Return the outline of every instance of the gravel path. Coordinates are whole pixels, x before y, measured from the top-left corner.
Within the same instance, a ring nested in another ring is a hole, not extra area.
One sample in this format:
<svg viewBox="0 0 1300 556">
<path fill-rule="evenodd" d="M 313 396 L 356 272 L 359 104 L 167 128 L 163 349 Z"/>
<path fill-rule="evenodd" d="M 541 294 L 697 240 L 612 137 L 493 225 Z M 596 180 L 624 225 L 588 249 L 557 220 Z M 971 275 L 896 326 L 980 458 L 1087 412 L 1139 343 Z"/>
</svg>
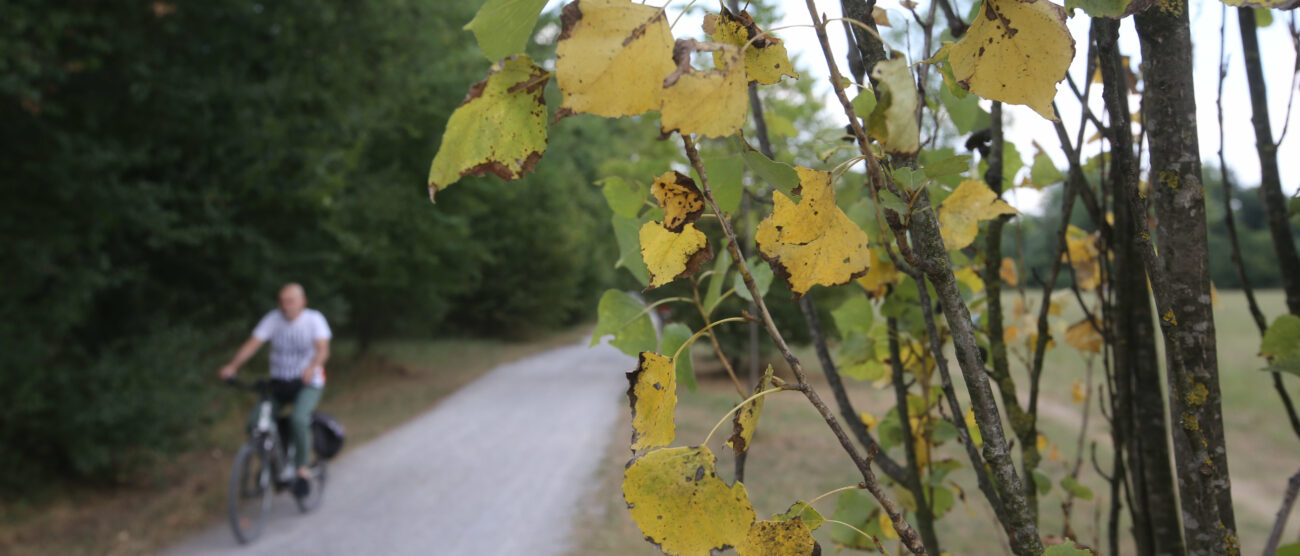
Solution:
<svg viewBox="0 0 1300 556">
<path fill-rule="evenodd" d="M 277 496 L 264 535 L 249 546 L 240 546 L 224 522 L 172 549 L 169 554 L 316 554 L 558 555 L 566 552 L 575 514 L 610 440 L 626 387 L 624 375 L 636 362 L 606 344 L 588 349 L 585 342 L 501 366 L 439 403 L 435 409 L 361 447 L 351 447 L 330 466 L 330 480 L 323 505 L 313 514 L 300 515 L 288 495 Z"/>
</svg>

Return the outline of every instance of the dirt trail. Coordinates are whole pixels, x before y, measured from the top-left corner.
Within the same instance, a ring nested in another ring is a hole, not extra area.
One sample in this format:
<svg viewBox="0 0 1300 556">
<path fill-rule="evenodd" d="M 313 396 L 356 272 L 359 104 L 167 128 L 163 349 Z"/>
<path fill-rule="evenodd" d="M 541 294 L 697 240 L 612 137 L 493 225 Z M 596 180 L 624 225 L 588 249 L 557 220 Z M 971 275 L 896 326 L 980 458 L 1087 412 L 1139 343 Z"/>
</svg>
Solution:
<svg viewBox="0 0 1300 556">
<path fill-rule="evenodd" d="M 300 515 L 288 495 L 277 496 L 264 535 L 250 546 L 239 546 L 224 522 L 171 549 L 169 554 L 333 554 L 544 555 L 565 553 L 579 505 L 610 442 L 626 384 L 624 375 L 636 362 L 606 344 L 588 349 L 585 342 L 501 366 L 442 402 L 437 408 L 361 447 L 350 447 L 330 468 L 330 481 L 323 506 L 311 515 Z"/>
</svg>

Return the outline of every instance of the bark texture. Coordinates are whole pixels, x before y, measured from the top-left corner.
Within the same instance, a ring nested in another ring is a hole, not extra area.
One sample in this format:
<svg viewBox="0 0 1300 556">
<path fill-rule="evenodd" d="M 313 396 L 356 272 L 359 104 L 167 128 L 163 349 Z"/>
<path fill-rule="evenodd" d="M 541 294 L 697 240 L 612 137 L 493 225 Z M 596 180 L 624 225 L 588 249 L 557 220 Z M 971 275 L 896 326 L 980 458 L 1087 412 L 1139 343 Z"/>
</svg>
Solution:
<svg viewBox="0 0 1300 556">
<path fill-rule="evenodd" d="M 1186 545 L 1190 555 L 1235 554 L 1239 551 L 1223 430 L 1214 324 L 1211 306 L 1205 204 L 1198 145 L 1191 44 L 1186 0 L 1163 1 L 1135 18 L 1141 44 L 1146 88 L 1143 111 L 1149 139 L 1151 165 L 1148 197 L 1153 201 L 1157 224 L 1155 238 L 1159 255 L 1142 229 L 1137 238 L 1117 238 L 1117 241 L 1135 240 L 1143 244 L 1143 260 L 1155 292 L 1165 343 L 1171 411 L 1177 423 L 1172 431 Z M 1137 208 L 1143 205 L 1136 189 L 1128 190 L 1128 198 Z"/>
<path fill-rule="evenodd" d="M 1146 231 L 1146 214 L 1135 214 L 1130 204 L 1121 199 L 1114 206 L 1114 237 L 1121 239 L 1110 246 L 1114 257 L 1110 278 L 1115 297 L 1112 319 L 1114 327 L 1112 351 L 1115 387 L 1113 426 L 1116 453 L 1122 453 L 1130 485 L 1132 530 L 1139 554 L 1180 554 L 1184 552 L 1168 446 L 1168 430 L 1160 380 L 1152 311 L 1141 254 L 1135 242 L 1126 240 Z M 1117 44 L 1120 21 L 1094 17 L 1092 25 L 1103 82 L 1103 97 L 1109 121 L 1108 139 L 1111 146 L 1110 182 L 1117 192 L 1137 190 L 1138 168 L 1131 130 L 1125 67 Z"/>
</svg>

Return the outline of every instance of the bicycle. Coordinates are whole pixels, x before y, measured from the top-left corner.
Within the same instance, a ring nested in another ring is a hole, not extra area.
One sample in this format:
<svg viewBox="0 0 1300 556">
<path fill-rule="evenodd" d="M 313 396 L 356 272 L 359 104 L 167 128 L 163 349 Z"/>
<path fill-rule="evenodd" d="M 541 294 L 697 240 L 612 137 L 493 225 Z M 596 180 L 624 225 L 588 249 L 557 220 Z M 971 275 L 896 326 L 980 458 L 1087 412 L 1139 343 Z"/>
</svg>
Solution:
<svg viewBox="0 0 1300 556">
<path fill-rule="evenodd" d="M 293 445 L 282 441 L 282 437 L 291 434 L 286 418 L 275 419 L 269 380 L 265 379 L 248 384 L 232 378 L 225 382 L 236 389 L 258 393 L 259 399 L 257 423 L 248 431 L 248 439 L 236 455 L 229 480 L 228 501 L 228 514 L 233 532 L 242 545 L 256 539 L 262 532 L 266 515 L 275 493 L 290 487 L 298 476 L 293 460 Z M 306 496 L 294 496 L 298 509 L 304 513 L 314 510 L 321 502 L 327 477 L 326 459 L 317 457 L 310 466 L 310 478 Z"/>
</svg>

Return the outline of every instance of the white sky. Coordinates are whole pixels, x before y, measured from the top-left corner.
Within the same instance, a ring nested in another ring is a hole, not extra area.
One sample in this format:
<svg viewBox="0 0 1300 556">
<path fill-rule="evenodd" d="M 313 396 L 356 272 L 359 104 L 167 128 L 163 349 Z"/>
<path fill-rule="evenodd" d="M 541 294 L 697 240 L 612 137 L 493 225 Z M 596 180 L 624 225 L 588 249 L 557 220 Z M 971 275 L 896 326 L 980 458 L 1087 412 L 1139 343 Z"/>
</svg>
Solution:
<svg viewBox="0 0 1300 556">
<path fill-rule="evenodd" d="M 1225 156 L 1240 188 L 1258 186 L 1259 168 L 1235 11 L 1228 9 L 1225 40 L 1229 69 L 1224 86 Z M 1199 136 L 1203 161 L 1217 163 L 1218 135 L 1216 99 L 1221 13 L 1221 2 L 1189 2 L 1193 40 L 1195 44 L 1194 66 Z M 1296 57 L 1285 25 L 1292 12 L 1273 11 L 1274 23 L 1258 32 L 1268 94 L 1273 135 L 1281 133 L 1289 92 L 1297 85 L 1291 81 Z M 816 90 L 829 108 L 835 101 L 805 0 L 781 0 L 782 20 L 774 26 L 809 25 L 776 32 L 797 62 L 804 78 L 814 80 Z M 1014 141 L 1028 168 L 1035 150 L 1032 144 L 1036 140 L 1063 170 L 1066 162 L 1052 125 L 1025 106 L 1004 105 L 1008 140 Z M 1300 186 L 1300 143 L 1300 105 L 1292 110 L 1289 130 L 1278 150 L 1283 190 L 1291 194 Z M 1081 88 L 1085 80 L 1087 41 L 1090 19 L 1079 9 L 1067 23 L 1076 42 L 1076 53 L 1070 72 Z M 1066 128 L 1073 138 L 1079 123 L 1079 105 L 1067 83 L 1060 83 L 1056 99 Z M 1133 57 L 1135 72 L 1140 50 L 1131 17 L 1122 21 L 1120 46 L 1123 53 Z M 844 53 L 846 44 L 841 24 L 828 25 L 829 40 L 842 72 L 848 73 Z M 1022 210 L 1038 213 L 1040 193 L 1017 187 L 1008 200 Z M 878 0 L 877 5 L 887 11 L 894 26 L 913 23 L 911 14 L 899 6 L 898 0 Z M 699 15 L 683 17 L 673 30 L 678 37 L 700 37 Z M 670 18 L 675 18 L 690 0 L 648 0 L 653 6 L 666 4 Z M 840 15 L 838 0 L 820 0 L 816 7 L 832 19 Z M 1092 110 L 1104 119 L 1098 85 L 1091 96 Z M 847 123 L 840 109 L 826 109 L 826 117 L 839 125 Z M 958 14 L 966 14 L 975 0 L 954 0 Z M 914 38 L 911 62 L 929 56 L 920 52 L 921 41 Z M 1097 153 L 1101 142 L 1085 145 L 1084 156 Z M 713 9 L 718 0 L 703 0 L 695 4 Z M 558 9 L 565 1 L 551 0 L 546 9 Z M 918 11 L 924 15 L 930 4 L 922 0 Z M 1130 108 L 1135 111 L 1139 108 L 1134 96 Z M 905 45 L 890 45 L 897 50 L 907 50 Z M 944 25 L 942 14 L 937 24 Z"/>
</svg>

